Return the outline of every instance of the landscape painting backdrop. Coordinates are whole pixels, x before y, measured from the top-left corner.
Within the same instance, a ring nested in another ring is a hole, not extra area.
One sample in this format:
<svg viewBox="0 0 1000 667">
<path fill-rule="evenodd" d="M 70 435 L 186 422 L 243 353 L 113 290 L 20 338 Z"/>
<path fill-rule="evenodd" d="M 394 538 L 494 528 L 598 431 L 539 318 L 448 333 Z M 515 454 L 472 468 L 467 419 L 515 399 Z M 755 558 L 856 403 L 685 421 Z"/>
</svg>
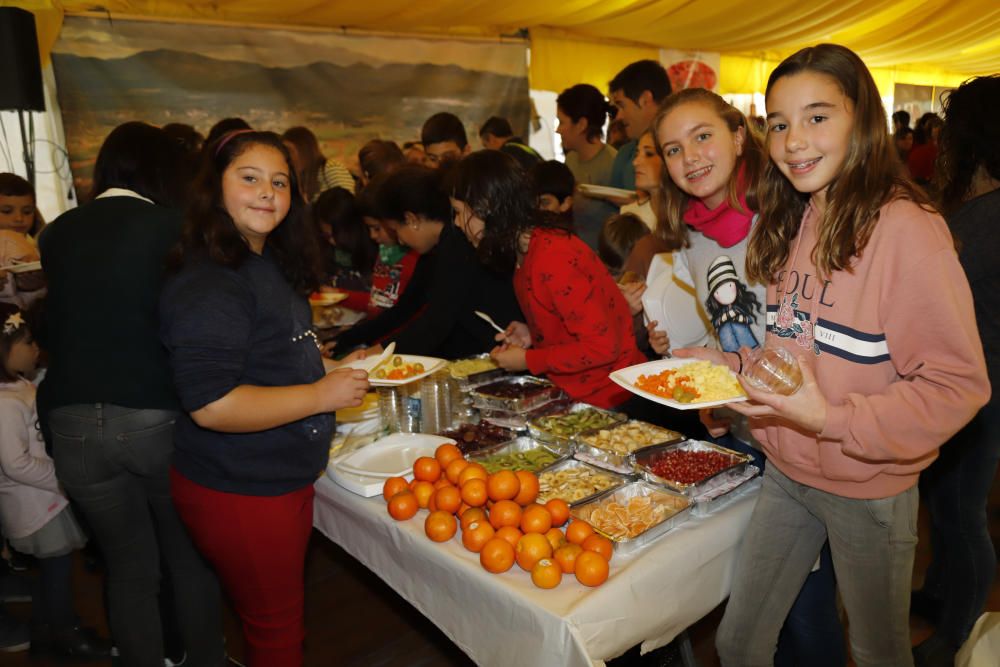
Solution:
<svg viewBox="0 0 1000 667">
<path fill-rule="evenodd" d="M 88 192 L 94 160 L 103 139 L 115 126 L 133 119 L 160 125 L 175 122 L 191 124 L 203 134 L 219 119 L 239 115 L 256 128 L 279 132 L 296 125 L 305 125 L 317 133 L 325 154 L 349 164 L 368 139 L 418 140 L 422 121 L 437 111 L 451 111 L 463 120 L 475 149 L 479 147 L 478 126 L 491 115 L 507 116 L 517 132 L 527 137 L 530 108 L 524 44 L 450 41 L 157 23 L 68 17 L 52 55 L 74 181 L 80 194 Z"/>
</svg>

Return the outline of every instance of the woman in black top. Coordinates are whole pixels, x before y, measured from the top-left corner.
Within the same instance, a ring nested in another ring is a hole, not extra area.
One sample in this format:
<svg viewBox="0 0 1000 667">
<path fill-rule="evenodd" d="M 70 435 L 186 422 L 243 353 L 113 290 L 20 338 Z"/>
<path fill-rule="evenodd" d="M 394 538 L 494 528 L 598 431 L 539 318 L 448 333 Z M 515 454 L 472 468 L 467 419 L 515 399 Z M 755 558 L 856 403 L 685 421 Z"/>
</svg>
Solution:
<svg viewBox="0 0 1000 667">
<path fill-rule="evenodd" d="M 450 223 L 452 215 L 450 202 L 443 188 L 441 171 L 409 164 L 390 174 L 380 184 L 376 196 L 381 220 L 395 231 L 400 241 L 422 255 L 418 270 L 427 282 L 418 281 L 417 274 L 395 306 L 371 321 L 352 328 L 337 339 L 337 350 L 346 350 L 358 345 L 394 341 L 398 353 L 455 358 L 488 352 L 495 345 L 493 329 L 474 314 L 476 310 L 488 313 L 497 321 L 512 321 L 522 317 L 512 286 L 512 276 L 494 273 L 478 262 L 474 249 L 462 233 Z"/>
<path fill-rule="evenodd" d="M 193 200 L 183 229 L 178 270 L 165 287 L 161 302 L 162 337 L 170 353 L 174 379 L 184 413 L 178 423 L 171 485 L 176 506 L 199 549 L 214 566 L 241 619 L 250 667 L 296 667 L 301 664 L 304 633 L 304 559 L 312 522 L 313 484 L 326 465 L 336 409 L 360 405 L 369 385 L 365 371 L 340 370 L 326 373 L 312 325 L 306 294 L 319 286 L 323 272 L 318 241 L 304 212 L 288 153 L 277 134 L 244 130 L 223 137 L 208 156 L 193 187 Z"/>
<path fill-rule="evenodd" d="M 95 162 L 94 200 L 64 214 L 44 229 L 38 242 L 49 287 L 43 343 L 49 353 L 50 367 L 36 397 L 42 426 L 50 433 L 57 478 L 82 512 L 106 561 L 110 626 L 123 664 L 160 667 L 165 663 L 158 596 L 162 562 L 170 576 L 180 630 L 190 664 L 217 666 L 224 660 L 218 583 L 191 543 L 171 501 L 168 473 L 173 449 L 174 423 L 180 409 L 158 333 L 158 305 L 166 255 L 180 234 L 180 213 L 176 210 L 180 147 L 158 128 L 134 122 L 117 127 L 106 139 Z"/>
</svg>

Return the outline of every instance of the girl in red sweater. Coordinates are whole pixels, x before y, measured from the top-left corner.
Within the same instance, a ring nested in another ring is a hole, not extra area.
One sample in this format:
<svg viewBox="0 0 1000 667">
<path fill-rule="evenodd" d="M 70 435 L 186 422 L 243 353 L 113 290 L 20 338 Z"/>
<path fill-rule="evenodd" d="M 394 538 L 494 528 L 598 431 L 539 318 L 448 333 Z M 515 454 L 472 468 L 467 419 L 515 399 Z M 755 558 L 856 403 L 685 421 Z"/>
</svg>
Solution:
<svg viewBox="0 0 1000 667">
<path fill-rule="evenodd" d="M 527 181 L 514 159 L 499 151 L 481 151 L 464 158 L 452 175 L 451 191 L 456 225 L 465 233 L 485 264 L 498 271 L 514 271 L 514 290 L 527 322 L 511 322 L 499 340 L 505 341 L 490 353 L 501 366 L 509 370 L 525 370 L 548 377 L 574 399 L 606 408 L 619 406 L 632 396 L 610 381 L 608 373 L 646 360 L 635 344 L 629 307 L 612 277 L 593 251 L 571 232 L 537 212 Z"/>
<path fill-rule="evenodd" d="M 945 223 L 903 173 L 887 130 L 887 121 L 875 83 L 860 57 L 842 46 L 824 44 L 794 53 L 771 72 L 766 91 L 769 162 L 759 187 L 760 221 L 752 233 L 746 258 L 747 278 L 767 284 L 766 347 L 782 347 L 798 358 L 804 384 L 790 396 L 766 393 L 743 384 L 751 401 L 731 406 L 750 418 L 750 428 L 768 456 L 763 485 L 743 543 L 726 612 L 715 639 L 723 665 L 771 665 L 781 624 L 827 539 L 850 628 L 851 654 L 859 667 L 912 665 L 908 612 L 916 534 L 918 473 L 935 459 L 938 447 L 974 415 L 990 394 L 970 291 Z M 718 361 L 728 360 L 735 372 L 747 361 L 742 353 L 711 351 Z"/>
</svg>

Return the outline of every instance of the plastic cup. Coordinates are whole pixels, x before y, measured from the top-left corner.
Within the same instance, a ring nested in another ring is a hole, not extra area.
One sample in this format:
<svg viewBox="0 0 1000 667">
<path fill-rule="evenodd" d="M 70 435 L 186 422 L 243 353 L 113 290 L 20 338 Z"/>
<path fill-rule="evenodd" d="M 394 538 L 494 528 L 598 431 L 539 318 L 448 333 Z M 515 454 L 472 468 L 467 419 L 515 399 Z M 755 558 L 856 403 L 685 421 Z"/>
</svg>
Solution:
<svg viewBox="0 0 1000 667">
<path fill-rule="evenodd" d="M 759 348 L 752 351 L 744 363 L 743 375 L 752 386 L 761 390 L 784 395 L 792 395 L 802 384 L 802 372 L 797 360 L 786 350 L 782 348 Z"/>
</svg>

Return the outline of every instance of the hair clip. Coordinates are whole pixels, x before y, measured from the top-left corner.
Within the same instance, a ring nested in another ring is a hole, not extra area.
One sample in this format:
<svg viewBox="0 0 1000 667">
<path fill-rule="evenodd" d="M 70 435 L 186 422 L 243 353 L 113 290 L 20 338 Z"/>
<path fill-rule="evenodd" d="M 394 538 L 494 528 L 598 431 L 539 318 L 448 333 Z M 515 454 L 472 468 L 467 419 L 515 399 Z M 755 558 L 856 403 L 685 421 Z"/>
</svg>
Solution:
<svg viewBox="0 0 1000 667">
<path fill-rule="evenodd" d="M 222 149 L 230 140 L 239 135 L 254 132 L 252 129 L 244 128 L 245 129 L 234 130 L 224 135 L 219 141 L 214 152 L 215 157 L 218 157 Z"/>
<path fill-rule="evenodd" d="M 21 312 L 18 311 L 8 316 L 3 327 L 3 332 L 5 335 L 9 335 L 17 331 L 21 326 L 25 324 L 25 320 L 24 320 Z"/>
</svg>

